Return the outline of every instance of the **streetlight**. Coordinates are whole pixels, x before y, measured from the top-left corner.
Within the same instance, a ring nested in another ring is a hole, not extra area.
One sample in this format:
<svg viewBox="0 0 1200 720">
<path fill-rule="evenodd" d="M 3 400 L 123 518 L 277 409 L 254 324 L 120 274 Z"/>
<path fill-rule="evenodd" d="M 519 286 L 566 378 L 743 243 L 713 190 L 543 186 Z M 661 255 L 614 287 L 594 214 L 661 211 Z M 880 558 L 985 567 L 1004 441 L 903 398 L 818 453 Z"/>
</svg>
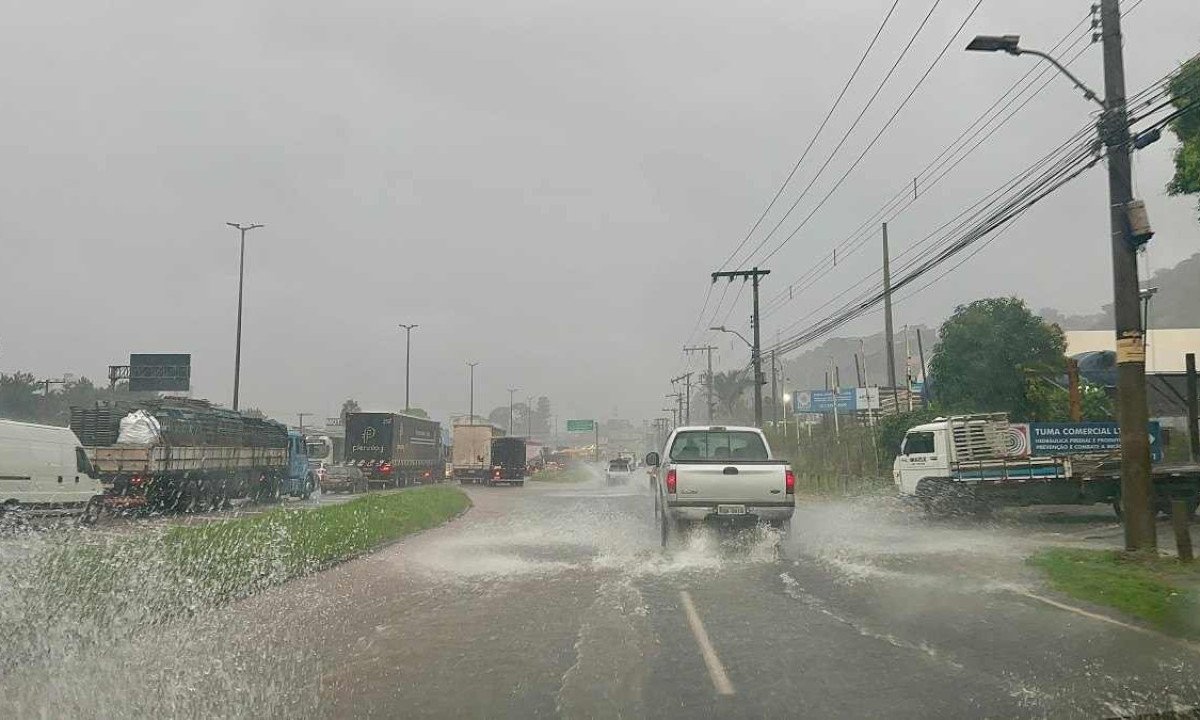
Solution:
<svg viewBox="0 0 1200 720">
<path fill-rule="evenodd" d="M 713 326 L 709 328 L 711 330 L 726 333 L 734 334 L 746 344 L 749 349 L 753 350 L 754 345 L 739 332 L 733 329 L 730 329 L 722 325 L 723 326 Z"/>
<path fill-rule="evenodd" d="M 404 324 L 402 323 L 398 326 L 406 331 L 406 361 L 405 384 L 405 407 L 406 413 L 410 408 L 410 369 L 411 347 L 411 330 L 420 326 L 417 324 Z"/>
<path fill-rule="evenodd" d="M 232 409 L 237 411 L 239 407 L 240 369 L 243 305 L 244 265 L 245 238 L 248 231 L 266 226 L 262 224 L 242 224 L 227 221 L 227 225 L 240 231 L 240 249 L 237 318 L 234 382 L 232 404 Z"/>
<path fill-rule="evenodd" d="M 1152 236 L 1142 202 L 1134 200 L 1132 193 L 1129 120 L 1126 99 L 1119 0 L 1100 0 L 1099 7 L 1106 97 L 1102 99 L 1047 53 L 1019 47 L 1019 36 L 978 36 L 967 46 L 966 50 L 994 52 L 1002 51 L 1012 55 L 1030 54 L 1048 61 L 1103 110 L 1098 126 L 1108 162 L 1110 238 L 1113 267 L 1114 307 L 1118 385 L 1118 415 L 1121 449 L 1121 501 L 1124 507 L 1124 540 L 1127 551 L 1154 551 L 1157 541 L 1151 502 L 1149 439 L 1146 430 L 1148 418 L 1145 377 L 1145 334 L 1141 314 L 1136 251 Z M 1153 138 L 1138 139 L 1140 147 Z"/>
<path fill-rule="evenodd" d="M 466 362 L 470 368 L 470 384 L 469 419 L 468 424 L 473 425 L 475 424 L 474 407 L 473 403 L 474 399 L 474 371 L 479 362 Z"/>
<path fill-rule="evenodd" d="M 513 401 L 514 393 L 520 389 L 518 388 L 507 388 L 510 395 L 510 412 L 508 432 L 510 436 L 513 434 Z"/>
</svg>

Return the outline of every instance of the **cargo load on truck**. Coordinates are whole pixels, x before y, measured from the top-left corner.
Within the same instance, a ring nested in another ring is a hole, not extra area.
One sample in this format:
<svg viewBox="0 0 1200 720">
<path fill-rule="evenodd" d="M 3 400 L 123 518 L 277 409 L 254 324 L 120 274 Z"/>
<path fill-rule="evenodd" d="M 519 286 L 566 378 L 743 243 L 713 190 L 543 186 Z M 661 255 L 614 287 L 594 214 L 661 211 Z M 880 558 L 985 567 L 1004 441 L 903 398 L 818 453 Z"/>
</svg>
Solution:
<svg viewBox="0 0 1200 720">
<path fill-rule="evenodd" d="M 373 488 L 398 487 L 423 483 L 440 482 L 444 477 L 445 464 L 440 423 L 423 417 L 385 412 L 360 412 L 347 414 L 345 422 L 345 463 L 360 468 Z"/>
<path fill-rule="evenodd" d="M 138 507 L 148 505 L 156 507 L 195 510 L 219 506 L 237 498 L 276 499 L 292 474 L 307 472 L 307 463 L 295 456 L 302 454 L 284 424 L 215 406 L 204 400 L 168 397 L 135 402 L 99 403 L 93 407 L 71 407 L 70 426 L 84 446 L 92 464 L 107 489 L 107 501 L 110 506 Z"/>
</svg>

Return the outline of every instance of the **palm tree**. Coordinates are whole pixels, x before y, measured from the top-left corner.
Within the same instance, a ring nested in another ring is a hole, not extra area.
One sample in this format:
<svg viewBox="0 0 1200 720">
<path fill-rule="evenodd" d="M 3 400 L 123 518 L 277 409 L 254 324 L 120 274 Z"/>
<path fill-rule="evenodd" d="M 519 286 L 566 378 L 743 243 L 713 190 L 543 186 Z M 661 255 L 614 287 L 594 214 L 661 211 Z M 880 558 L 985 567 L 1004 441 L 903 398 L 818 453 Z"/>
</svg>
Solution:
<svg viewBox="0 0 1200 720">
<path fill-rule="evenodd" d="M 714 373 L 713 388 L 718 404 L 724 411 L 725 416 L 732 419 L 737 404 L 743 394 L 753 383 L 743 370 L 735 371 L 724 371 Z"/>
</svg>

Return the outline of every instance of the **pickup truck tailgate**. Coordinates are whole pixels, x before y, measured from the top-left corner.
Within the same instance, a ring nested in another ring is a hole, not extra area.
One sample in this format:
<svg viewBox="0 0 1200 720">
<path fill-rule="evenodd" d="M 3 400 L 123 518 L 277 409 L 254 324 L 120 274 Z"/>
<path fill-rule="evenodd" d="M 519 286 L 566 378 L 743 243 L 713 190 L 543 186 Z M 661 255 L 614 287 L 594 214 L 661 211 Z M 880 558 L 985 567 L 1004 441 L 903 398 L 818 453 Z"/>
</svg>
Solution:
<svg viewBox="0 0 1200 720">
<path fill-rule="evenodd" d="M 759 502 L 776 504 L 787 500 L 785 471 L 788 466 L 783 461 L 757 464 L 722 464 L 718 463 L 680 464 L 673 466 L 677 474 L 676 496 L 679 501 L 691 502 L 734 503 L 752 505 Z"/>
</svg>

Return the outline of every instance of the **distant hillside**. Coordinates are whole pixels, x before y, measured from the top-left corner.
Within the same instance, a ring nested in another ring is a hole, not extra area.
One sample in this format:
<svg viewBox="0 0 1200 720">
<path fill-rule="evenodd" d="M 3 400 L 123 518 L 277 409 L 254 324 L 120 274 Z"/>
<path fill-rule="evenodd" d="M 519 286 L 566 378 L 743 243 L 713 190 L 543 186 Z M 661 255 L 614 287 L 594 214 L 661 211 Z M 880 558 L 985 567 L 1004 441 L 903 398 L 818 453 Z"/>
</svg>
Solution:
<svg viewBox="0 0 1200 720">
<path fill-rule="evenodd" d="M 1200 327 L 1200 252 L 1167 269 L 1158 271 L 1153 274 L 1147 286 L 1159 288 L 1150 303 L 1149 327 L 1155 329 Z M 1112 304 L 1106 304 L 1100 313 L 1089 315 L 1064 315 L 1051 308 L 1042 309 L 1039 313 L 1047 322 L 1057 323 L 1065 330 L 1105 330 L 1113 328 Z"/>
</svg>

